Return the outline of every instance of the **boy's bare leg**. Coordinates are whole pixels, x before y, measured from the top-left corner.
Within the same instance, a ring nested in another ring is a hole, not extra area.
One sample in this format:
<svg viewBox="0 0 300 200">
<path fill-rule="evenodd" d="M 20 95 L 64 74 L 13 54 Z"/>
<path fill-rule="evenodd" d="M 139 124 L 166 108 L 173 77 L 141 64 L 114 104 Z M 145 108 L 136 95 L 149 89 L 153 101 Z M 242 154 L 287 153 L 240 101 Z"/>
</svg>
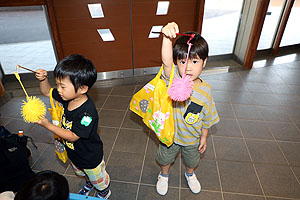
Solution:
<svg viewBox="0 0 300 200">
<path fill-rule="evenodd" d="M 194 168 L 189 168 L 191 167 L 186 166 L 186 170 L 188 174 L 190 174 L 194 172 Z"/>
<path fill-rule="evenodd" d="M 169 165 L 163 165 L 165 166 L 161 165 L 161 170 L 162 174 L 167 175 L 168 175 L 171 164 L 167 164 Z"/>
</svg>

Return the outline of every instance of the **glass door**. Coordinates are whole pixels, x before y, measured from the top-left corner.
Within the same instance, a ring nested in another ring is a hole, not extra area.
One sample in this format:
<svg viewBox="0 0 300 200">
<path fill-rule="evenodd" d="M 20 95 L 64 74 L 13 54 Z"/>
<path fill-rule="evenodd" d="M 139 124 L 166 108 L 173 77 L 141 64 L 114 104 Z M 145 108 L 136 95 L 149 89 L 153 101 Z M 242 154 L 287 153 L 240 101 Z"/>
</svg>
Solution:
<svg viewBox="0 0 300 200">
<path fill-rule="evenodd" d="M 294 4 L 291 11 L 283 36 L 280 45 L 280 47 L 298 44 L 300 43 L 300 31 L 299 27 L 300 11 L 300 0 L 295 0 Z"/>
<path fill-rule="evenodd" d="M 205 0 L 204 16 L 202 30 L 202 36 L 207 40 L 209 47 L 209 56 L 219 55 L 226 54 L 232 54 L 238 28 L 243 2 L 243 0 Z"/>
<path fill-rule="evenodd" d="M 259 42 L 257 50 L 269 49 L 273 46 L 272 45 L 275 33 L 277 32 L 278 24 L 280 22 L 281 16 L 282 11 L 285 4 L 285 0 L 271 0 L 269 4 L 269 5 L 266 17 L 264 23 Z"/>
<path fill-rule="evenodd" d="M 56 58 L 50 35 L 45 12 L 43 6 L 22 6 L 18 7 L 0 7 L 0 19 L 1 23 L 0 34 L 0 60 L 5 75 L 16 73 L 16 66 L 20 65 L 33 70 L 41 68 L 52 72 L 56 64 Z M 31 73 L 21 68 L 19 70 L 20 73 Z"/>
</svg>

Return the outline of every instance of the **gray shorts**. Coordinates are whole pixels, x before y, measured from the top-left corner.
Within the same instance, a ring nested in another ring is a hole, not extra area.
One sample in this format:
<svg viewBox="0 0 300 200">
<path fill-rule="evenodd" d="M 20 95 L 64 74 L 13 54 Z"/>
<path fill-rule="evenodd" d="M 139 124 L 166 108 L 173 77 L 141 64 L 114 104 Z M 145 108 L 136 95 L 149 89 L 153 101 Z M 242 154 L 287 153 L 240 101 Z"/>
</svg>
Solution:
<svg viewBox="0 0 300 200">
<path fill-rule="evenodd" d="M 181 148 L 181 151 L 182 157 L 186 165 L 191 168 L 195 168 L 199 163 L 200 159 L 200 153 L 198 150 L 200 144 L 187 146 L 182 146 L 174 143 L 169 147 L 160 143 L 156 158 L 157 162 L 161 165 L 166 165 L 170 164 L 174 162 L 179 151 Z"/>
</svg>

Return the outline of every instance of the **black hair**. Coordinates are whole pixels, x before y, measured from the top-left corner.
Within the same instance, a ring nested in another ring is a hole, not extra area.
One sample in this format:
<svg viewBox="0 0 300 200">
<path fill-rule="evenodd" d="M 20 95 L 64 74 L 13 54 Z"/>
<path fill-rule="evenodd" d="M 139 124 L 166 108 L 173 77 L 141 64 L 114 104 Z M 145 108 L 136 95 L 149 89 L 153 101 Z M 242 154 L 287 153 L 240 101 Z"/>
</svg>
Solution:
<svg viewBox="0 0 300 200">
<path fill-rule="evenodd" d="M 197 56 L 204 61 L 207 57 L 208 59 L 208 51 L 209 51 L 207 42 L 206 41 L 201 35 L 195 32 L 186 32 L 183 34 L 195 34 L 194 38 L 189 42 L 193 44 L 191 47 L 189 58 L 194 59 L 192 58 L 197 58 Z M 177 59 L 185 59 L 187 55 L 188 49 L 187 41 L 190 39 L 190 36 L 180 36 L 176 41 L 173 47 L 173 61 L 176 65 L 177 61 Z"/>
<path fill-rule="evenodd" d="M 89 90 L 97 80 L 97 74 L 96 69 L 91 61 L 81 55 L 75 54 L 71 54 L 60 61 L 56 66 L 54 70 L 54 78 L 63 79 L 61 78 L 69 77 L 69 78 L 75 89 L 75 93 L 81 86 L 88 86 Z"/>
<path fill-rule="evenodd" d="M 69 196 L 69 188 L 68 183 L 65 177 L 53 171 L 47 170 L 38 173 L 22 186 L 22 187 L 17 193 L 15 197 L 15 200 L 67 200 Z"/>
</svg>

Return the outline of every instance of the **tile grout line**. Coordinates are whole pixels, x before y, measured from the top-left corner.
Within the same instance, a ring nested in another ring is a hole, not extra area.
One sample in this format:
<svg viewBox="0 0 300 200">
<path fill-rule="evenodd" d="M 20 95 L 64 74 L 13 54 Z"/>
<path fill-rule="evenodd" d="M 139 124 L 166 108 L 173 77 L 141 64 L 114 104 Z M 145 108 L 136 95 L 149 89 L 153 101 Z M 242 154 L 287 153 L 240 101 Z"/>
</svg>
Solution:
<svg viewBox="0 0 300 200">
<path fill-rule="evenodd" d="M 271 129 L 268 128 L 270 127 L 267 127 L 271 134 L 274 138 L 274 140 L 276 143 L 286 162 L 288 164 L 287 167 L 289 167 L 289 168 L 294 176 L 299 185 L 300 185 L 300 182 L 295 173 L 285 154 L 282 149 L 277 140 L 273 134 L 271 130 Z"/>
<path fill-rule="evenodd" d="M 108 166 L 109 160 L 110 158 L 114 147 L 120 132 L 121 127 L 126 115 L 127 111 L 126 111 L 122 121 L 119 128 L 118 127 L 118 131 L 117 133 L 114 141 L 110 152 L 107 159 L 106 163 L 106 167 Z M 113 88 L 112 87 L 108 95 L 107 96 L 105 101 L 101 107 L 99 113 L 103 108 L 103 107 L 108 100 L 109 97 L 112 92 Z M 99 121 L 101 120 L 100 118 Z"/>
<path fill-rule="evenodd" d="M 136 200 L 138 200 L 138 196 L 141 182 L 143 172 L 146 156 L 146 151 L 147 153 L 149 143 L 150 137 L 149 137 L 151 133 L 150 132 L 149 130 L 147 135 L 148 135 L 146 146 L 144 153 L 143 162 L 142 161 L 142 166 L 139 179 L 137 190 L 136 196 Z"/>
<path fill-rule="evenodd" d="M 279 149 L 283 156 L 285 160 L 288 165 L 288 166 L 295 178 L 299 185 L 300 185 L 300 182 L 290 164 L 286 156 L 278 142 L 278 141 L 275 136 L 274 136 L 272 131 L 269 127 L 268 125 L 267 128 L 272 136 Z M 299 132 L 299 129 L 295 122 L 293 121 L 289 115 L 288 116 L 291 122 L 281 122 L 284 123 L 290 123 L 295 125 L 296 129 L 298 129 Z M 264 121 L 265 122 L 266 122 L 265 118 Z M 292 142 L 290 143 L 294 143 L 296 142 Z M 277 121 L 276 123 L 278 123 Z M 283 142 L 285 142 L 284 140 Z"/>
<path fill-rule="evenodd" d="M 217 170 L 218 176 L 220 187 L 220 189 L 222 200 L 224 200 L 223 188 L 221 178 L 219 167 L 219 165 L 217 159 L 216 151 L 214 141 L 213 137 L 214 138 L 213 134 L 211 134 L 212 140 L 212 144 L 214 153 L 216 166 Z"/>
<path fill-rule="evenodd" d="M 252 166 L 254 170 L 258 181 L 262 192 L 265 200 L 267 200 L 267 198 L 260 179 L 252 157 L 250 152 L 245 138 L 242 130 L 239 123 L 235 110 L 233 108 L 232 104 L 231 104 L 233 111 L 234 114 L 239 128 L 242 135 L 242 138 L 246 147 L 247 151 L 251 161 Z M 240 74 L 238 72 L 238 75 L 242 78 Z M 255 106 L 257 109 L 256 103 Z M 262 114 L 263 120 L 264 118 Z M 247 88 L 247 85 L 246 86 Z"/>
<path fill-rule="evenodd" d="M 45 152 L 48 147 L 49 147 L 50 143 L 49 143 L 47 147 L 43 150 L 44 151 L 40 153 L 38 157 L 35 161 L 31 166 L 31 168 L 32 170 L 34 166 L 40 158 L 43 153 Z M 47 143 L 46 142 L 46 144 L 47 144 Z"/>
</svg>

